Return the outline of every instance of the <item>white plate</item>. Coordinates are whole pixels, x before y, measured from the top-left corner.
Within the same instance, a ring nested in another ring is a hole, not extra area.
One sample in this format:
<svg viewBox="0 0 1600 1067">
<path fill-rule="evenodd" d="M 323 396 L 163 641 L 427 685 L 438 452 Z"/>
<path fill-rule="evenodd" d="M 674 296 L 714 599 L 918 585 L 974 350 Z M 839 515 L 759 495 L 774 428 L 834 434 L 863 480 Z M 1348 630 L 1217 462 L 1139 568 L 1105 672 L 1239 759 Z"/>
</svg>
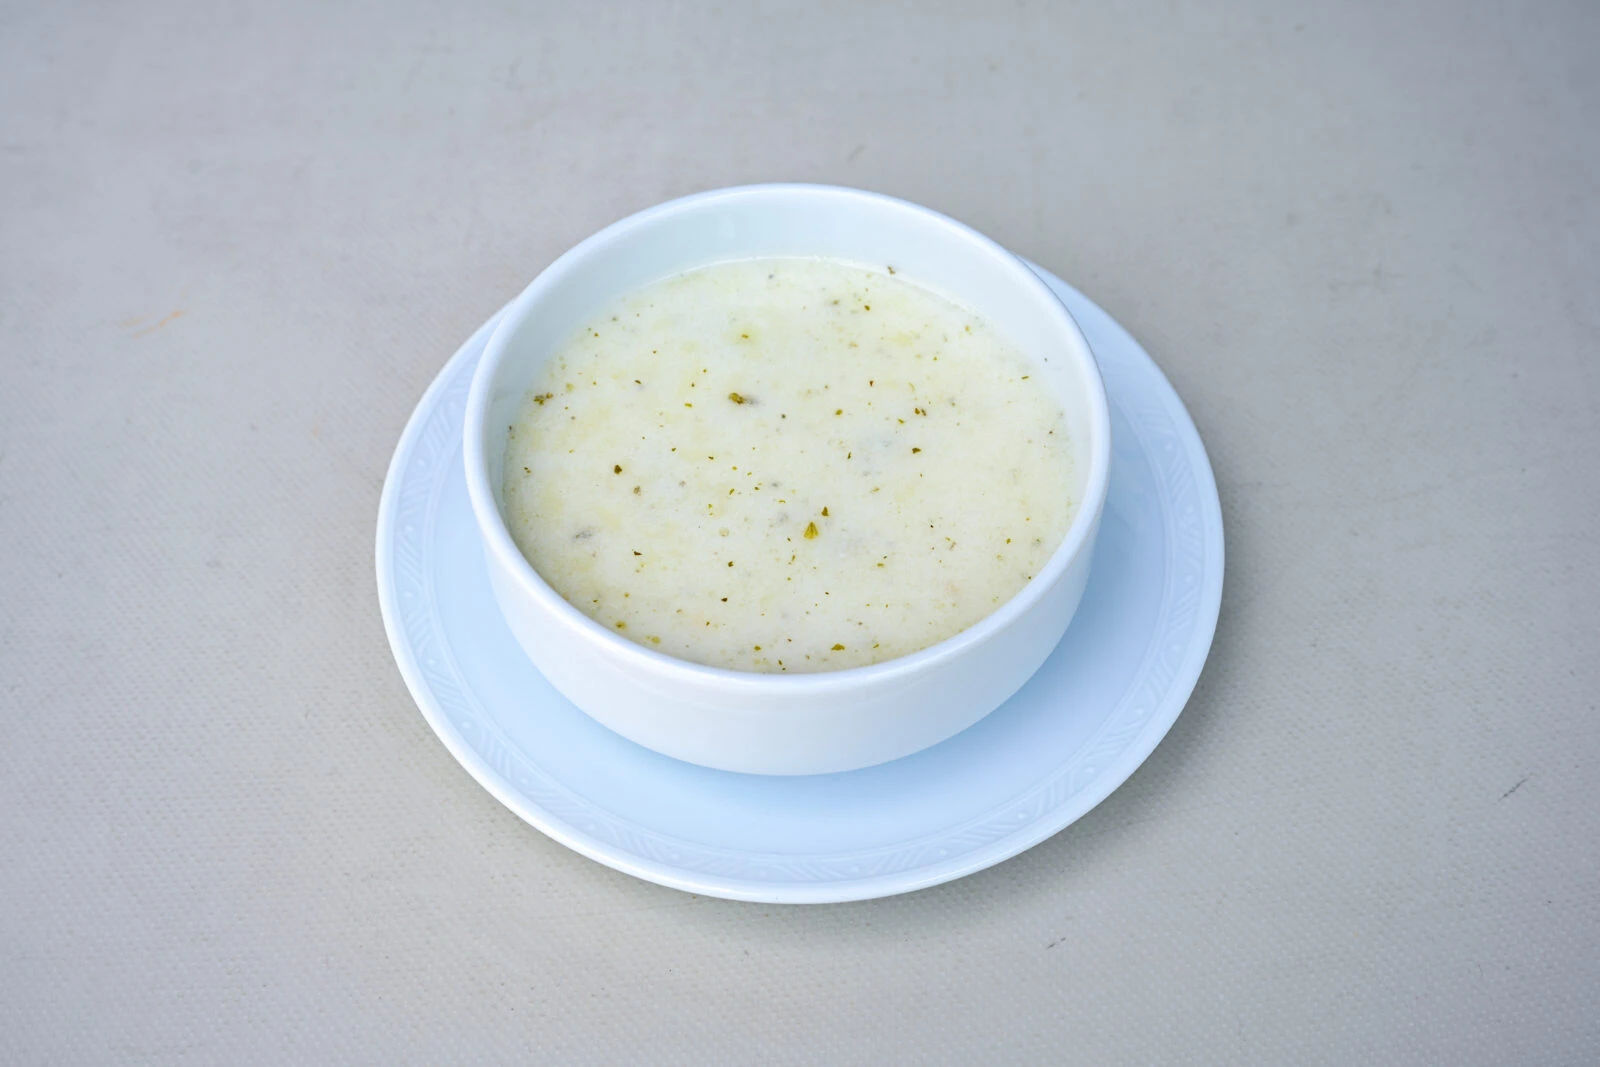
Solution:
<svg viewBox="0 0 1600 1067">
<path fill-rule="evenodd" d="M 618 870 L 682 890 L 736 899 L 800 903 L 866 899 L 937 885 L 998 863 L 1046 839 L 1094 807 L 1136 770 L 1164 736 L 1189 698 L 1211 644 L 1222 588 L 1223 542 L 1219 500 L 1203 446 L 1178 396 L 1137 342 L 1087 298 L 1040 268 L 1035 268 L 1065 300 L 1100 362 L 1112 410 L 1113 452 L 1110 489 L 1093 574 L 1072 628 L 1037 675 L 1000 709 L 949 741 L 892 763 L 848 773 L 802 777 L 747 776 L 685 764 L 642 748 L 601 727 L 554 691 L 531 666 L 497 612 L 465 490 L 461 450 L 463 400 L 494 320 L 479 328 L 432 383 L 404 431 L 384 485 L 377 536 L 377 581 L 387 632 L 405 681 L 434 731 L 472 776 L 510 809 L 556 841 Z"/>
</svg>

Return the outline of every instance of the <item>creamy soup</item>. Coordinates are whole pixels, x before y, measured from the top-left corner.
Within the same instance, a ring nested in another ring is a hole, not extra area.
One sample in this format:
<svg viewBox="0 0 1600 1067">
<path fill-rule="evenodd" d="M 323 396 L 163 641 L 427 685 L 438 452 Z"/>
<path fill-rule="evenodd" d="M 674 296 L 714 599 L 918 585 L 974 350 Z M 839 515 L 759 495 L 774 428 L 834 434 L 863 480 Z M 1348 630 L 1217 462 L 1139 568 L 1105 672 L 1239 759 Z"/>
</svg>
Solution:
<svg viewBox="0 0 1600 1067">
<path fill-rule="evenodd" d="M 508 436 L 503 499 L 512 536 L 533 567 L 566 600 L 601 624 L 646 647 L 700 664 L 760 672 L 814 672 L 874 664 L 928 647 L 976 623 L 1016 594 L 1056 550 L 1073 516 L 1071 449 L 1061 409 L 1008 341 L 972 312 L 893 274 L 824 259 L 767 259 L 720 264 L 662 280 L 615 301 L 565 341 L 546 363 Z"/>
</svg>

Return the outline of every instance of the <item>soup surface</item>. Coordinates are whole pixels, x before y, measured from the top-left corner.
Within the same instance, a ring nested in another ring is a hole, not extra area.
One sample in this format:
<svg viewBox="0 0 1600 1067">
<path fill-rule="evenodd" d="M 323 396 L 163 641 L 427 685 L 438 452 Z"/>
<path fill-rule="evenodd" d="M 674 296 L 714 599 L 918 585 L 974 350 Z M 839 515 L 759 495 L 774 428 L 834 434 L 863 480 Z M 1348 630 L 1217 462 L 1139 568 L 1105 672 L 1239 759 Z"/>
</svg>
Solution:
<svg viewBox="0 0 1600 1067">
<path fill-rule="evenodd" d="M 1073 517 L 1071 449 L 1060 406 L 1032 376 L 1023 356 L 975 314 L 894 274 L 829 260 L 768 258 L 715 265 L 662 280 L 617 300 L 569 338 L 548 360 L 508 436 L 503 497 L 511 535 L 539 575 L 589 617 L 648 648 L 702 664 L 747 671 L 816 672 L 878 663 L 928 647 L 976 623 L 1016 594 L 1056 550 Z"/>
</svg>

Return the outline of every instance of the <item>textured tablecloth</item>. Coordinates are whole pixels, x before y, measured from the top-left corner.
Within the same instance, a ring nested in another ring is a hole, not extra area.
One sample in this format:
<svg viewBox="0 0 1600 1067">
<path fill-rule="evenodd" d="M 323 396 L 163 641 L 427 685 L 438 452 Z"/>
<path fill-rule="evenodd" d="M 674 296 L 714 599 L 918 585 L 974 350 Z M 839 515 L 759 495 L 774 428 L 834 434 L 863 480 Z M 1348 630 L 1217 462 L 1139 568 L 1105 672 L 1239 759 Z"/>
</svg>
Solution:
<svg viewBox="0 0 1600 1067">
<path fill-rule="evenodd" d="M 0 1062 L 479 1062 L 1594 1063 L 1600 1056 L 1600 544 L 1600 8 L 1593 3 L 1215 4 L 323 4 L 7 3 L 0 18 Z M 416 399 L 459 342 L 563 249 L 622 214 L 697 189 L 777 178 L 845 183 L 905 196 L 961 218 L 1082 287 L 1141 339 L 1186 399 L 1216 465 L 1230 568 L 1216 644 L 1194 700 L 1146 766 L 1094 813 L 1024 856 L 962 881 L 897 899 L 829 907 L 753 906 L 693 897 L 620 875 L 549 842 L 479 789 L 432 735 L 399 679 L 379 619 L 371 557 L 376 504 L 388 457 Z"/>
</svg>

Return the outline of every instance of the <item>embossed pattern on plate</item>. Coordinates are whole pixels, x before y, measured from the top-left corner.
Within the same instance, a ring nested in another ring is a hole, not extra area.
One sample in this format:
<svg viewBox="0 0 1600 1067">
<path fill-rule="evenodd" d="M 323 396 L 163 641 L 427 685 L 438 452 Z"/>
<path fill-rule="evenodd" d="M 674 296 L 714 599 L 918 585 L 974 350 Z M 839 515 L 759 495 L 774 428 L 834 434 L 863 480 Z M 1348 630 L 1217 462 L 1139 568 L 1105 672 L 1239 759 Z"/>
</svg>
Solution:
<svg viewBox="0 0 1600 1067">
<path fill-rule="evenodd" d="M 793 779 L 738 775 L 691 766 L 651 753 L 599 727 L 547 686 L 519 651 L 495 609 L 465 499 L 460 442 L 463 401 L 493 319 L 465 344 L 429 388 L 401 439 L 380 505 L 377 557 L 380 597 L 390 640 L 408 686 L 436 733 L 467 770 L 509 808 L 556 840 L 617 869 L 679 889 L 776 903 L 864 899 L 933 885 L 990 866 L 1050 836 L 1089 810 L 1125 780 L 1165 735 L 1193 689 L 1213 635 L 1223 578 L 1222 528 L 1214 481 L 1197 433 L 1170 385 L 1135 341 L 1088 299 L 1040 269 L 1076 317 L 1101 365 L 1114 417 L 1111 492 L 1090 588 L 1069 633 L 1038 675 L 1002 708 L 960 736 L 900 761 L 846 774 Z"/>
</svg>

